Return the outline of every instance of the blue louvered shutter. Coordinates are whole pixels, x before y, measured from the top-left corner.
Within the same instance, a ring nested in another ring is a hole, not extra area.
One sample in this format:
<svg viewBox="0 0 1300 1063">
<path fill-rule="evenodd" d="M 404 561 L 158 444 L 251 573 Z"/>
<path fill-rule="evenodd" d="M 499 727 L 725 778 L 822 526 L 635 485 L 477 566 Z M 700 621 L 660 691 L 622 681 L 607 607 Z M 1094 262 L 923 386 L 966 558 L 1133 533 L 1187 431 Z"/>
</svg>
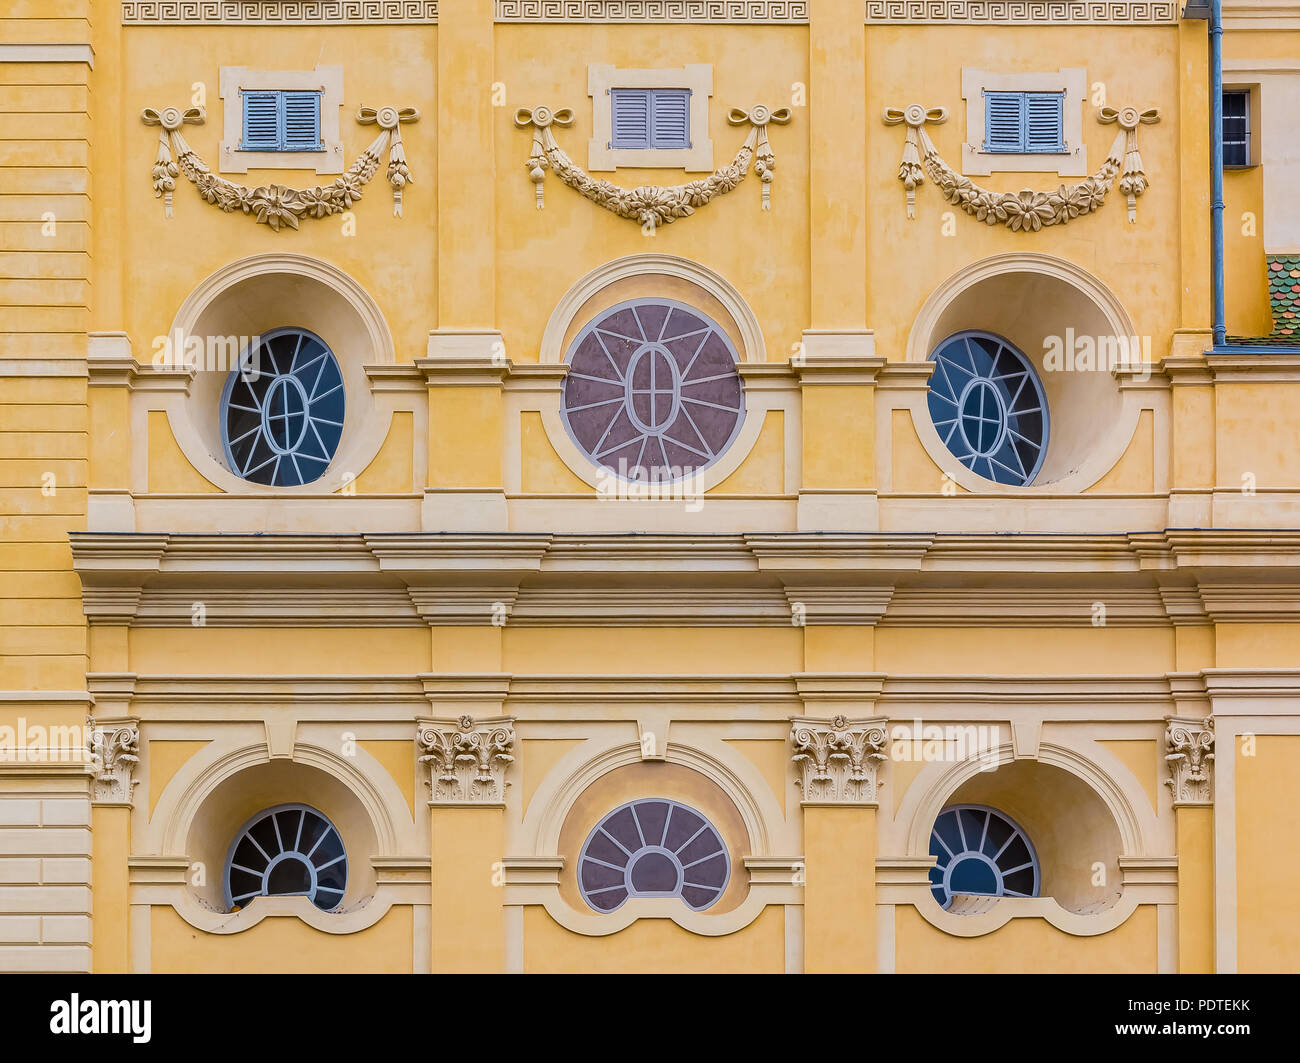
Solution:
<svg viewBox="0 0 1300 1063">
<path fill-rule="evenodd" d="M 280 145 L 279 128 L 279 92 L 243 92 L 243 133 L 241 147 L 245 150 L 276 150 Z"/>
<path fill-rule="evenodd" d="M 689 109 L 690 105 L 690 90 L 653 90 L 651 97 L 651 147 L 658 149 L 681 149 L 690 147 Z"/>
<path fill-rule="evenodd" d="M 610 147 L 618 149 L 641 149 L 650 147 L 651 113 L 651 92 L 647 89 L 611 89 L 612 111 L 612 125 Z"/>
<path fill-rule="evenodd" d="M 282 94 L 283 106 L 283 132 L 282 147 L 286 150 L 317 150 L 320 146 L 320 93 L 313 91 L 287 91 Z"/>
<path fill-rule="evenodd" d="M 1026 93 L 1024 151 L 1031 153 L 1046 153 L 1063 152 L 1065 148 L 1063 137 L 1063 93 Z"/>
<path fill-rule="evenodd" d="M 1025 94 L 1014 92 L 985 92 L 986 118 L 984 152 L 1023 152 L 1024 146 Z"/>
</svg>

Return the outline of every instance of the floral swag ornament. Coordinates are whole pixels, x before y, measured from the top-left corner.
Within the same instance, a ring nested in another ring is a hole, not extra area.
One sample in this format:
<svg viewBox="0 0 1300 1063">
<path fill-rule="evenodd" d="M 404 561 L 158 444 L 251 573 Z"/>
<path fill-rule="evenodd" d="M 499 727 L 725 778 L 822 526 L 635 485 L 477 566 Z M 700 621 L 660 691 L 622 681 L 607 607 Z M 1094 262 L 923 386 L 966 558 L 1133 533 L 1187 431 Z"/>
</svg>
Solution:
<svg viewBox="0 0 1300 1063">
<path fill-rule="evenodd" d="M 762 182 L 762 210 L 770 210 L 770 186 L 774 177 L 775 157 L 769 144 L 767 128 L 770 123 L 787 124 L 793 115 L 789 108 L 772 109 L 759 104 L 748 111 L 732 108 L 727 119 L 731 125 L 750 124 L 750 132 L 731 163 L 715 170 L 710 176 L 676 186 L 643 185 L 631 190 L 592 176 L 580 167 L 559 147 L 552 130 L 553 126 L 570 127 L 574 119 L 572 108 L 555 110 L 545 107 L 517 110 L 514 119 L 517 128 L 533 128 L 532 150 L 525 164 L 535 185 L 536 209 L 544 209 L 543 183 L 546 169 L 551 168 L 562 181 L 599 206 L 651 229 L 694 214 L 695 209 L 738 186 L 746 178 L 751 160 Z"/>
<path fill-rule="evenodd" d="M 907 124 L 907 135 L 898 175 L 907 192 L 907 218 L 915 218 L 915 191 L 927 172 L 947 200 L 988 225 L 1004 224 L 1013 231 L 1037 231 L 1044 227 L 1061 224 L 1099 209 L 1118 177 L 1118 190 L 1127 197 L 1129 223 L 1136 221 L 1136 200 L 1149 187 L 1137 145 L 1137 126 L 1160 121 L 1155 107 L 1140 112 L 1134 108 L 1101 108 L 1097 119 L 1104 124 L 1118 123 L 1119 129 L 1104 163 L 1092 176 L 1049 192 L 1026 189 L 1016 193 L 1000 193 L 983 188 L 953 170 L 939 154 L 924 128 L 926 122 L 937 124 L 947 120 L 946 108 L 927 108 L 914 104 L 905 109 L 887 108 L 884 113 L 885 124 Z"/>
<path fill-rule="evenodd" d="M 248 188 L 215 175 L 182 137 L 181 129 L 184 124 L 202 124 L 206 115 L 202 108 L 179 109 L 170 106 L 160 111 L 145 107 L 140 116 L 146 125 L 160 125 L 158 154 L 152 171 L 155 198 L 164 198 L 166 217 L 173 217 L 172 198 L 177 176 L 182 175 L 195 185 L 205 200 L 229 214 L 240 209 L 278 232 L 282 225 L 297 229 L 300 216 L 319 218 L 347 211 L 361 196 L 362 187 L 372 178 L 388 148 L 387 178 L 393 190 L 393 216 L 402 216 L 402 189 L 412 181 L 401 137 L 401 123 L 418 121 L 419 113 L 415 108 L 360 108 L 357 118 L 360 124 L 378 124 L 381 131 L 346 172 L 329 185 L 299 190 L 276 184 Z"/>
</svg>

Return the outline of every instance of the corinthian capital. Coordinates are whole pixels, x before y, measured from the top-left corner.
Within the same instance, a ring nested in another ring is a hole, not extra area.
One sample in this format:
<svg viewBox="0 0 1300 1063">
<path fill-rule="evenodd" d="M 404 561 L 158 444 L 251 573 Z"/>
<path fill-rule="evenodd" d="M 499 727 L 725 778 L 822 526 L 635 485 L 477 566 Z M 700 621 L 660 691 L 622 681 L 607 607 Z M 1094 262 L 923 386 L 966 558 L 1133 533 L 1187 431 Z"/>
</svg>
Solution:
<svg viewBox="0 0 1300 1063">
<path fill-rule="evenodd" d="M 1213 803 L 1213 773 L 1215 736 L 1213 718 L 1171 716 L 1166 718 L 1167 726 L 1165 738 L 1167 751 L 1165 759 L 1171 775 L 1165 781 L 1172 789 L 1174 805 L 1208 805 Z"/>
<path fill-rule="evenodd" d="M 468 714 L 454 721 L 433 719 L 417 721 L 417 743 L 420 764 L 427 766 L 428 776 L 425 781 L 430 793 L 429 803 L 443 805 L 498 805 L 504 802 L 506 767 L 514 759 L 512 753 L 515 736 L 512 717 L 492 717 L 476 721 Z"/>
<path fill-rule="evenodd" d="M 136 780 L 132 777 L 139 760 L 139 720 L 134 718 L 97 719 L 87 717 L 87 746 L 92 762 L 92 794 L 94 803 L 131 804 Z"/>
<path fill-rule="evenodd" d="M 883 750 L 887 742 L 887 721 L 882 717 L 851 721 L 842 715 L 829 719 L 797 718 L 792 720 L 792 758 L 799 772 L 798 783 L 804 804 L 874 804 L 877 800 L 879 763 L 887 758 Z"/>
</svg>

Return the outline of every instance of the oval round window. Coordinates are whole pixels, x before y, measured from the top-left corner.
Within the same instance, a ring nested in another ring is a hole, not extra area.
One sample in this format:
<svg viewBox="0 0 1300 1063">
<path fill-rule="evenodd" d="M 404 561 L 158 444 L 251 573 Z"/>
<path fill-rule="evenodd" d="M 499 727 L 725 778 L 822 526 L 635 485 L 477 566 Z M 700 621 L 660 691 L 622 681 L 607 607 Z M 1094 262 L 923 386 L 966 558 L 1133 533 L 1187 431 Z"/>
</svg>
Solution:
<svg viewBox="0 0 1300 1063">
<path fill-rule="evenodd" d="M 228 467 L 245 480 L 270 486 L 298 486 L 316 481 L 324 474 L 338 447 L 344 423 L 345 391 L 340 368 L 330 348 L 317 335 L 300 328 L 283 328 L 268 333 L 241 355 L 239 367 L 228 376 L 221 404 L 222 440 Z"/>
<path fill-rule="evenodd" d="M 988 332 L 961 332 L 942 342 L 930 358 L 936 365 L 931 377 L 928 404 L 931 419 L 946 447 L 963 466 L 980 476 L 1004 485 L 1025 486 L 1033 483 L 1047 450 L 1049 421 L 1047 401 L 1041 382 L 1031 362 L 1009 342 Z"/>
<path fill-rule="evenodd" d="M 732 443 L 744 418 L 743 390 L 734 347 L 724 331 L 698 310 L 674 301 L 640 299 L 610 307 L 581 331 L 570 348 L 560 411 L 571 439 L 590 460 L 628 481 L 669 482 L 687 478 L 713 465 Z"/>
</svg>

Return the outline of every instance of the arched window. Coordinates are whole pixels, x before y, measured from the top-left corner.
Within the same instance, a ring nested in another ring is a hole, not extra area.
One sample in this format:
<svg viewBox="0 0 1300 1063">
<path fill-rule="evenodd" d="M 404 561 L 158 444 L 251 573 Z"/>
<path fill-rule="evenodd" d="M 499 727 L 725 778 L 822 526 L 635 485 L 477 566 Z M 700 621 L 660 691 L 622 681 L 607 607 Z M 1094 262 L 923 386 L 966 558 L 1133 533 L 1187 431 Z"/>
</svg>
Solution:
<svg viewBox="0 0 1300 1063">
<path fill-rule="evenodd" d="M 725 332 L 697 310 L 669 300 L 636 299 L 610 308 L 581 331 L 570 349 L 561 412 L 570 437 L 588 458 L 626 480 L 668 482 L 698 473 L 713 464 L 731 445 L 743 420 L 744 402 L 736 352 Z"/>
<path fill-rule="evenodd" d="M 930 357 L 937 364 L 930 378 L 929 411 L 938 435 L 955 458 L 970 471 L 999 483 L 1022 486 L 1033 483 L 1047 450 L 1049 424 L 1047 403 L 1040 379 L 1028 359 L 1007 341 L 990 333 L 969 331 L 956 334 L 943 342 Z"/>
<path fill-rule="evenodd" d="M 729 856 L 719 833 L 701 814 L 680 803 L 665 799 L 642 799 L 622 805 L 604 817 L 587 838 L 578 861 L 578 883 L 584 900 L 598 912 L 613 912 L 630 897 L 680 897 L 692 910 L 704 910 L 716 902 L 726 888 L 730 870 Z"/>
<path fill-rule="evenodd" d="M 996 897 L 1033 897 L 1038 895 L 1040 882 L 1037 856 L 1026 833 L 1007 816 L 988 806 L 968 804 L 945 807 L 936 819 L 931 835 L 930 853 L 938 862 L 929 872 L 933 897 L 946 910 L 956 894 Z"/>
<path fill-rule="evenodd" d="M 243 479 L 271 486 L 299 486 L 321 478 L 337 450 L 344 423 L 345 391 L 339 364 L 326 344 L 313 333 L 299 328 L 284 328 L 262 335 L 260 342 L 241 354 L 239 368 L 229 374 L 221 401 L 221 431 L 227 466 Z"/>
<path fill-rule="evenodd" d="M 306 805 L 282 805 L 261 812 L 246 824 L 237 835 L 226 862 L 226 898 L 231 907 L 242 907 L 257 896 L 305 896 L 319 908 L 328 911 L 338 907 L 343 898 L 347 883 L 347 861 L 344 846 L 336 828 L 320 813 Z"/>
</svg>

